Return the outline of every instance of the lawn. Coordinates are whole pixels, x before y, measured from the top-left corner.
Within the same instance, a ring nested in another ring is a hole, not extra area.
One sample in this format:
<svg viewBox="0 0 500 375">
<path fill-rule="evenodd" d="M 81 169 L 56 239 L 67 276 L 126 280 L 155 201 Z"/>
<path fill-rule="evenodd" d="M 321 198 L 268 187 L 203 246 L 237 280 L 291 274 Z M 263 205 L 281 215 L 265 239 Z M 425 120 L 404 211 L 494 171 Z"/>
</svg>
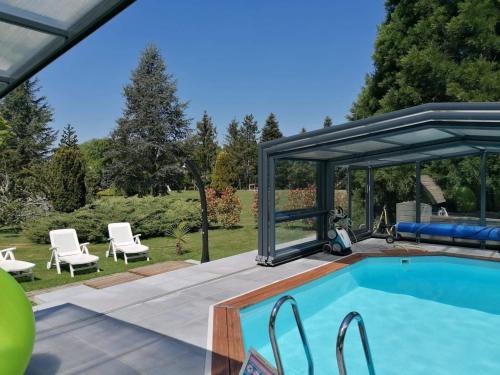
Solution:
<svg viewBox="0 0 500 375">
<path fill-rule="evenodd" d="M 108 243 L 92 243 L 89 247 L 90 254 L 99 255 L 101 272 L 76 273 L 74 278 L 70 277 L 68 269 L 64 269 L 61 275 L 58 275 L 55 269 L 46 270 L 46 264 L 50 257 L 49 245 L 34 244 L 20 232 L 15 232 L 0 229 L 0 249 L 11 247 L 18 248 L 15 254 L 18 259 L 32 262 L 36 264 L 34 271 L 35 275 L 35 281 L 21 281 L 21 285 L 28 291 L 52 287 L 69 283 L 76 282 L 124 271 L 137 267 L 169 260 L 201 259 L 201 236 L 199 232 L 189 234 L 184 254 L 180 256 L 176 255 L 174 243 L 172 239 L 165 237 L 160 237 L 144 239 L 143 243 L 150 247 L 150 263 L 142 260 L 131 261 L 126 266 L 121 258 L 115 263 L 112 258 L 105 258 L 105 252 L 108 247 Z M 251 211 L 253 192 L 239 191 L 238 194 L 242 202 L 243 209 L 240 223 L 235 229 L 228 229 L 214 228 L 209 231 L 210 259 L 213 260 L 256 249 L 257 245 L 257 230 L 255 221 Z M 173 193 L 182 194 L 194 198 L 198 196 L 196 192 Z"/>
</svg>

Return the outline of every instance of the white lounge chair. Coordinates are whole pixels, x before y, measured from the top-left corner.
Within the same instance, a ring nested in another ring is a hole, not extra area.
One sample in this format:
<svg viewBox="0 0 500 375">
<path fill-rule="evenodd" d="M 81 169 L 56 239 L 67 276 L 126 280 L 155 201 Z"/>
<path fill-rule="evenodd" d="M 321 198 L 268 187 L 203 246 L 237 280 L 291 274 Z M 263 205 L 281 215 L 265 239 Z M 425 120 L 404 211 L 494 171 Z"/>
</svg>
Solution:
<svg viewBox="0 0 500 375">
<path fill-rule="evenodd" d="M 21 278 L 27 276 L 31 277 L 30 278 L 32 282 L 34 278 L 33 273 L 33 269 L 35 266 L 35 264 L 28 262 L 24 261 L 16 260 L 14 255 L 15 247 L 11 248 L 0 250 L 0 268 L 9 273 L 16 278 Z"/>
<path fill-rule="evenodd" d="M 55 265 L 59 275 L 61 272 L 61 264 L 68 264 L 69 266 L 71 277 L 74 277 L 74 271 L 95 268 L 99 271 L 98 263 L 99 257 L 90 254 L 87 247 L 89 243 L 80 244 L 78 240 L 77 234 L 74 229 L 62 229 L 58 230 L 54 230 L 49 232 L 52 253 L 50 261 L 46 264 L 48 269 Z"/>
<path fill-rule="evenodd" d="M 122 223 L 112 223 L 108 225 L 109 239 L 110 242 L 108 250 L 106 253 L 106 257 L 113 255 L 115 262 L 117 261 L 117 253 L 123 253 L 125 262 L 125 264 L 128 264 L 128 259 L 143 257 L 146 257 L 146 260 L 149 261 L 148 251 L 149 253 L 149 247 L 141 244 L 140 239 L 141 234 L 133 235 L 130 224 L 126 222 Z"/>
</svg>

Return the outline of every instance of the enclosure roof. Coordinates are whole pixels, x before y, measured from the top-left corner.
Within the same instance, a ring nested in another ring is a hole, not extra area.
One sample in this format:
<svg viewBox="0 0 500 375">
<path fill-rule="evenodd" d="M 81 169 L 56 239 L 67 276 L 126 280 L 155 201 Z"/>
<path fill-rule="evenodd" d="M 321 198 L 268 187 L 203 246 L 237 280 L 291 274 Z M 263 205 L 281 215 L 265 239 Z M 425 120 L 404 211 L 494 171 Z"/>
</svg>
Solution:
<svg viewBox="0 0 500 375">
<path fill-rule="evenodd" d="M 133 0 L 0 0 L 0 99 L 18 85 L 35 74 L 55 59 L 94 31 L 135 1 Z"/>
<path fill-rule="evenodd" d="M 467 155 L 489 151 L 500 151 L 500 102 L 490 103 L 438 103 L 426 104 L 343 124 L 263 143 L 260 147 L 265 156 L 269 157 L 314 160 L 328 160 L 338 165 L 361 166 L 382 166 Z"/>
</svg>

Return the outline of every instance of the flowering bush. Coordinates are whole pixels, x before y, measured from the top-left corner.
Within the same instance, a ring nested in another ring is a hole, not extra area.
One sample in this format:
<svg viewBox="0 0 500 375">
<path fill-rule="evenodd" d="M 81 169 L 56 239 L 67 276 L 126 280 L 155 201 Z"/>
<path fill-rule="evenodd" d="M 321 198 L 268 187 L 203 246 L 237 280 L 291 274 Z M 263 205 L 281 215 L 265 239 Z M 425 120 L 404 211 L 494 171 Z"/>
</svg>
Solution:
<svg viewBox="0 0 500 375">
<path fill-rule="evenodd" d="M 291 189 L 288 193 L 288 197 L 287 201 L 285 205 L 285 210 L 291 210 L 307 208 L 316 207 L 316 187 L 313 185 L 309 185 L 305 188 Z"/>
<path fill-rule="evenodd" d="M 216 190 L 212 188 L 206 188 L 205 192 L 206 196 L 207 204 L 207 213 L 209 222 L 214 223 L 218 223 L 217 212 L 218 198 Z"/>
<path fill-rule="evenodd" d="M 233 227 L 240 221 L 241 216 L 242 206 L 240 198 L 236 194 L 236 190 L 231 187 L 226 187 L 222 192 L 217 205 L 217 218 L 222 227 L 226 229 Z"/>
</svg>

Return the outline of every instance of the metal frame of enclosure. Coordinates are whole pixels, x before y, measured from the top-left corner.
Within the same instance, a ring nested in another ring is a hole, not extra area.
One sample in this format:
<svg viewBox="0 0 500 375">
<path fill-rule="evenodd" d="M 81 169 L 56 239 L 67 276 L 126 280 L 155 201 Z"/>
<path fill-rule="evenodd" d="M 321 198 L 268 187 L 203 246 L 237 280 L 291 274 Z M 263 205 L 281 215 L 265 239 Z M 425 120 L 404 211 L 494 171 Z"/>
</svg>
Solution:
<svg viewBox="0 0 500 375">
<path fill-rule="evenodd" d="M 350 209 L 351 172 L 357 169 L 366 170 L 366 229 L 358 235 L 362 238 L 369 237 L 373 228 L 373 194 L 374 172 L 375 168 L 413 163 L 415 167 L 416 184 L 415 189 L 416 221 L 420 221 L 420 164 L 427 161 L 472 155 L 480 155 L 480 224 L 484 225 L 486 221 L 486 154 L 500 152 L 500 103 L 434 103 L 414 107 L 297 135 L 267 142 L 259 145 L 259 164 L 258 173 L 259 187 L 258 250 L 257 263 L 265 265 L 274 265 L 318 251 L 326 241 L 328 226 L 328 212 L 335 207 L 335 167 L 347 167 L 347 189 Z M 282 160 L 313 161 L 316 167 L 316 201 L 314 207 L 278 211 L 275 201 L 276 164 Z M 282 223 L 304 219 L 314 219 L 316 223 L 316 237 L 298 243 L 276 244 L 276 227 Z"/>
<path fill-rule="evenodd" d="M 0 2 L 0 44 L 2 48 L 0 52 L 0 98 L 6 95 L 17 86 L 38 72 L 50 63 L 96 30 L 135 1 L 136 0 L 89 0 L 87 1 L 61 1 L 57 2 L 51 1 L 14 1 Z"/>
</svg>

